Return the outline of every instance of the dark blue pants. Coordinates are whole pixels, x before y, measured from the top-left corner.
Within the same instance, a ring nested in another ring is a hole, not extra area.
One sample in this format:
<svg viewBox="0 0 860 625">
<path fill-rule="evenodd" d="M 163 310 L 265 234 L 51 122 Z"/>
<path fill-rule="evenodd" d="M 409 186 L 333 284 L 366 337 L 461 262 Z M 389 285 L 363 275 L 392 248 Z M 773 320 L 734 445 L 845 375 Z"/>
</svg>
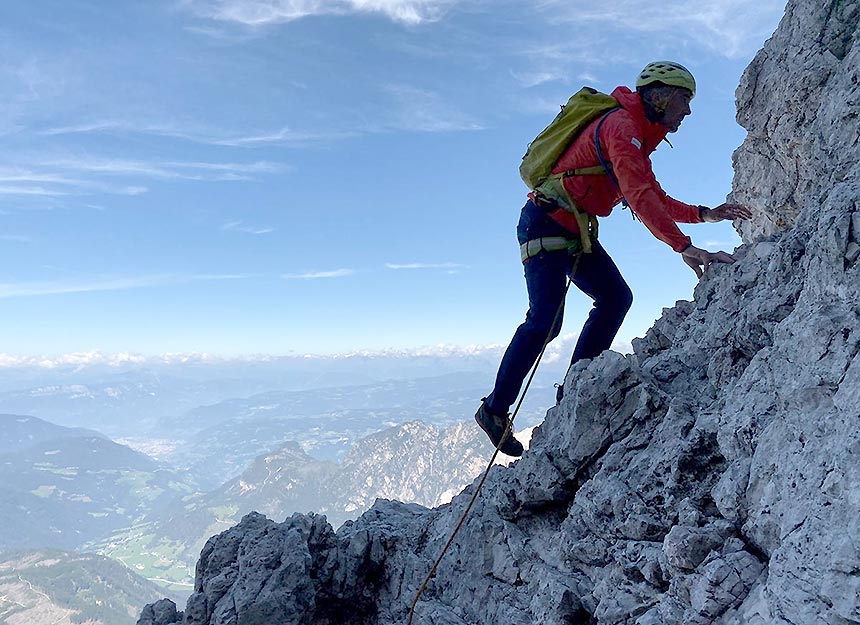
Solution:
<svg viewBox="0 0 860 625">
<path fill-rule="evenodd" d="M 524 271 L 529 300 L 529 306 L 524 323 L 519 326 L 502 359 L 493 391 L 487 398 L 487 406 L 494 414 L 506 414 L 516 399 L 524 380 L 537 358 L 547 338 L 554 339 L 561 330 L 565 289 L 568 277 L 573 269 L 576 256 L 565 251 L 555 252 L 542 252 L 524 262 Z M 595 242 L 591 254 L 582 254 L 572 278 L 574 285 L 593 300 L 593 305 L 575 346 L 571 363 L 595 357 L 610 347 L 632 303 L 632 293 L 613 261 L 599 243 Z M 530 202 L 523 209 L 517 231 L 520 243 L 542 236 L 571 236 Z"/>
</svg>

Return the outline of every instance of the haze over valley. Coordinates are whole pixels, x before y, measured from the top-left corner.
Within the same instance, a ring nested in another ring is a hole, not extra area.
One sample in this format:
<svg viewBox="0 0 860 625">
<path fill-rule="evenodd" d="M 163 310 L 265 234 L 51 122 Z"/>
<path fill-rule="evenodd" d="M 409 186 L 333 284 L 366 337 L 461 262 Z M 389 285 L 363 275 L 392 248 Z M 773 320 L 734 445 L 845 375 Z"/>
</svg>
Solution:
<svg viewBox="0 0 860 625">
<path fill-rule="evenodd" d="M 379 497 L 435 506 L 445 504 L 482 470 L 493 450 L 471 418 L 478 402 L 491 384 L 499 349 L 428 354 L 392 353 L 231 361 L 191 358 L 181 361 L 158 359 L 117 363 L 20 364 L 5 368 L 0 391 L 0 473 L 7 486 L 0 497 L 0 520 L 6 529 L 0 541 L 12 577 L 0 581 L 13 601 L 0 604 L 0 615 L 38 625 L 66 615 L 89 615 L 104 625 L 134 624 L 130 608 L 166 595 L 180 602 L 190 593 L 195 563 L 207 538 L 237 524 L 245 514 L 255 510 L 280 521 L 297 512 L 321 512 L 336 526 L 358 517 Z M 554 397 L 553 384 L 563 377 L 562 359 L 551 355 L 518 419 L 519 430 L 537 424 Z M 115 601 L 92 602 L 84 611 L 80 598 L 52 581 L 62 579 L 95 597 L 115 594 Z"/>
</svg>

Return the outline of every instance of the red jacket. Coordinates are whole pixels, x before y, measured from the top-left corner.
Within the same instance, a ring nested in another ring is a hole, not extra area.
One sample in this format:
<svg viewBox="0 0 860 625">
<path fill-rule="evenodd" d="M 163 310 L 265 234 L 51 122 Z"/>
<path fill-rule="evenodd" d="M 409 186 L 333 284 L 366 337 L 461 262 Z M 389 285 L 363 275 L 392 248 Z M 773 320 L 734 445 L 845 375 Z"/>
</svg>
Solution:
<svg viewBox="0 0 860 625">
<path fill-rule="evenodd" d="M 668 196 L 656 180 L 649 157 L 669 131 L 664 126 L 648 121 L 639 95 L 622 86 L 615 89 L 612 94 L 623 108 L 610 114 L 600 129 L 600 142 L 604 157 L 612 166 L 618 180 L 620 192 L 608 175 L 569 176 L 564 179 L 566 189 L 579 208 L 593 216 L 607 217 L 624 196 L 633 210 L 653 235 L 679 252 L 691 245 L 691 239 L 680 231 L 675 222 L 690 223 L 702 222 L 699 207 L 683 203 Z M 594 141 L 594 133 L 600 117 L 583 130 L 563 154 L 553 169 L 553 173 L 593 166 L 599 164 Z M 553 219 L 572 233 L 579 233 L 575 217 L 562 208 L 549 214 Z"/>
</svg>

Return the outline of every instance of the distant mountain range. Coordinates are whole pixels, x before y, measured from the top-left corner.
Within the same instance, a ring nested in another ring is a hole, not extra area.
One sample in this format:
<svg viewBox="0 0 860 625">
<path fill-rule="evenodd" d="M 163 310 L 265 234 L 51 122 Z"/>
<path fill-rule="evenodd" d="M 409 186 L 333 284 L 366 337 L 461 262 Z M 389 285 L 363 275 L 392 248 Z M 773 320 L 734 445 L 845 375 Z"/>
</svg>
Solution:
<svg viewBox="0 0 860 625">
<path fill-rule="evenodd" d="M 75 549 L 120 527 L 126 527 L 153 510 L 193 491 L 195 487 L 186 477 L 127 447 L 116 443 L 95 432 L 62 427 L 31 417 L 0 415 L 0 480 L 4 485 L 0 493 L 0 522 L 4 530 L 0 535 L 0 548 L 36 548 L 49 547 Z"/>
<path fill-rule="evenodd" d="M 375 359 L 361 356 L 334 364 L 366 384 L 349 386 L 320 364 L 301 379 L 328 386 L 307 390 L 290 389 L 294 381 L 276 384 L 271 368 L 255 380 L 251 368 L 238 367 L 235 378 L 208 379 L 193 367 L 181 376 L 145 371 L 86 373 L 63 372 L 59 384 L 39 385 L 20 390 L 0 382 L 0 411 L 10 406 L 35 408 L 39 417 L 0 413 L 0 476 L 5 486 L 0 495 L 0 549 L 56 549 L 99 551 L 183 597 L 190 591 L 193 568 L 205 538 L 234 524 L 253 509 L 279 520 L 295 512 L 322 511 L 336 526 L 362 513 L 377 497 L 401 499 L 431 506 L 446 502 L 481 470 L 493 450 L 470 418 L 492 378 L 492 371 L 446 372 L 450 361 L 435 376 L 374 380 Z M 518 420 L 522 428 L 540 419 L 553 394 L 548 374 L 538 383 Z M 435 360 L 405 360 L 402 375 L 419 368 L 425 374 Z M 56 415 L 61 425 L 41 419 L 46 415 Z"/>
<path fill-rule="evenodd" d="M 84 623 L 88 625 L 135 625 L 141 601 L 151 602 L 165 596 L 165 589 L 140 577 L 119 563 L 95 554 L 76 554 L 55 550 L 9 552 L 0 554 L 0 623 L 12 625 L 49 625 L 57 623 Z M 172 594 L 172 598 L 182 598 Z"/>
<path fill-rule="evenodd" d="M 200 405 L 239 395 L 249 395 L 271 388 L 260 383 L 220 379 L 205 381 L 191 380 L 144 371 L 131 374 L 114 374 L 94 380 L 69 381 L 59 384 L 47 384 L 0 392 L 0 412 L 4 412 L 33 415 L 61 425 L 90 427 L 114 437 L 145 435 L 157 425 L 158 421 L 168 416 L 177 416 Z"/>
<path fill-rule="evenodd" d="M 485 376 L 461 373 L 407 380 L 391 380 L 363 386 L 336 387 L 297 392 L 271 392 L 200 407 L 180 417 L 162 420 L 158 432 L 171 432 L 179 440 L 158 458 L 187 471 L 207 489 L 212 489 L 240 474 L 256 457 L 292 440 L 317 459 L 340 461 L 357 441 L 385 428 L 411 421 L 418 421 L 442 427 L 471 419 L 480 401 Z M 537 387 L 523 406 L 517 420 L 524 428 L 538 423 L 555 394 L 550 385 Z"/>
<path fill-rule="evenodd" d="M 82 428 L 69 428 L 29 416 L 10 414 L 0 414 L 0 454 L 14 453 L 26 450 L 42 443 L 60 439 L 80 437 L 98 437 L 108 439 L 96 431 Z"/>
<path fill-rule="evenodd" d="M 447 428 L 416 422 L 411 422 L 375 433 L 358 441 L 340 464 L 312 458 L 293 442 L 259 457 L 238 477 L 211 492 L 192 496 L 125 532 L 118 532 L 102 544 L 92 545 L 101 552 L 139 567 L 143 575 L 176 581 L 175 590 L 181 590 L 188 583 L 200 550 L 208 537 L 235 525 L 247 512 L 258 511 L 273 519 L 282 520 L 295 512 L 313 511 L 325 514 L 335 526 L 360 515 L 378 498 L 388 498 L 434 506 L 446 503 L 483 470 L 493 450 L 485 436 L 475 425 L 460 423 Z M 527 443 L 527 432 L 520 436 Z M 156 558 L 161 564 L 151 565 Z"/>
<path fill-rule="evenodd" d="M 198 356 L 172 356 L 159 359 L 109 358 L 93 354 L 55 361 L 32 359 L 13 367 L 0 354 L 0 413 L 26 414 L 69 427 L 89 427 L 114 438 L 178 436 L 212 427 L 221 419 L 239 418 L 241 407 L 232 405 L 234 398 L 264 399 L 270 393 L 296 394 L 284 398 L 285 417 L 324 415 L 340 410 L 397 408 L 398 394 L 412 381 L 427 391 L 423 397 L 442 402 L 444 394 L 455 389 L 472 398 L 469 408 L 491 389 L 502 348 L 457 349 L 440 347 L 432 349 L 333 356 L 295 356 L 276 358 L 222 360 Z M 546 405 L 554 399 L 551 391 L 541 392 L 563 377 L 568 356 L 551 353 L 545 358 L 530 396 L 540 405 Z M 384 401 L 361 402 L 362 391 L 340 393 L 349 388 L 370 389 L 367 398 L 378 397 Z M 550 348 L 564 354 L 570 347 L 559 338 Z M 396 421 L 430 417 L 423 411 Z M 405 406 L 415 407 L 408 394 L 402 397 Z M 359 398 L 359 404 L 340 403 L 347 398 Z M 458 408 L 457 418 L 465 418 Z"/>
</svg>

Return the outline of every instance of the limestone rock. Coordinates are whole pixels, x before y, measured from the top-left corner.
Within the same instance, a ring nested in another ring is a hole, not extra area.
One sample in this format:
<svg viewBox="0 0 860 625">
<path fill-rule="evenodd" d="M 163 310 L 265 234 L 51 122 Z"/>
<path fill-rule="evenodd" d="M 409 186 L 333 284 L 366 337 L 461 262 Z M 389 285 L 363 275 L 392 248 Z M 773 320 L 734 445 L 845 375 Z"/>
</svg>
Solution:
<svg viewBox="0 0 860 625">
<path fill-rule="evenodd" d="M 168 599 L 163 599 L 152 604 L 146 606 L 143 611 L 136 625 L 179 625 L 183 620 L 183 612 L 177 612 L 175 603 Z"/>
</svg>

